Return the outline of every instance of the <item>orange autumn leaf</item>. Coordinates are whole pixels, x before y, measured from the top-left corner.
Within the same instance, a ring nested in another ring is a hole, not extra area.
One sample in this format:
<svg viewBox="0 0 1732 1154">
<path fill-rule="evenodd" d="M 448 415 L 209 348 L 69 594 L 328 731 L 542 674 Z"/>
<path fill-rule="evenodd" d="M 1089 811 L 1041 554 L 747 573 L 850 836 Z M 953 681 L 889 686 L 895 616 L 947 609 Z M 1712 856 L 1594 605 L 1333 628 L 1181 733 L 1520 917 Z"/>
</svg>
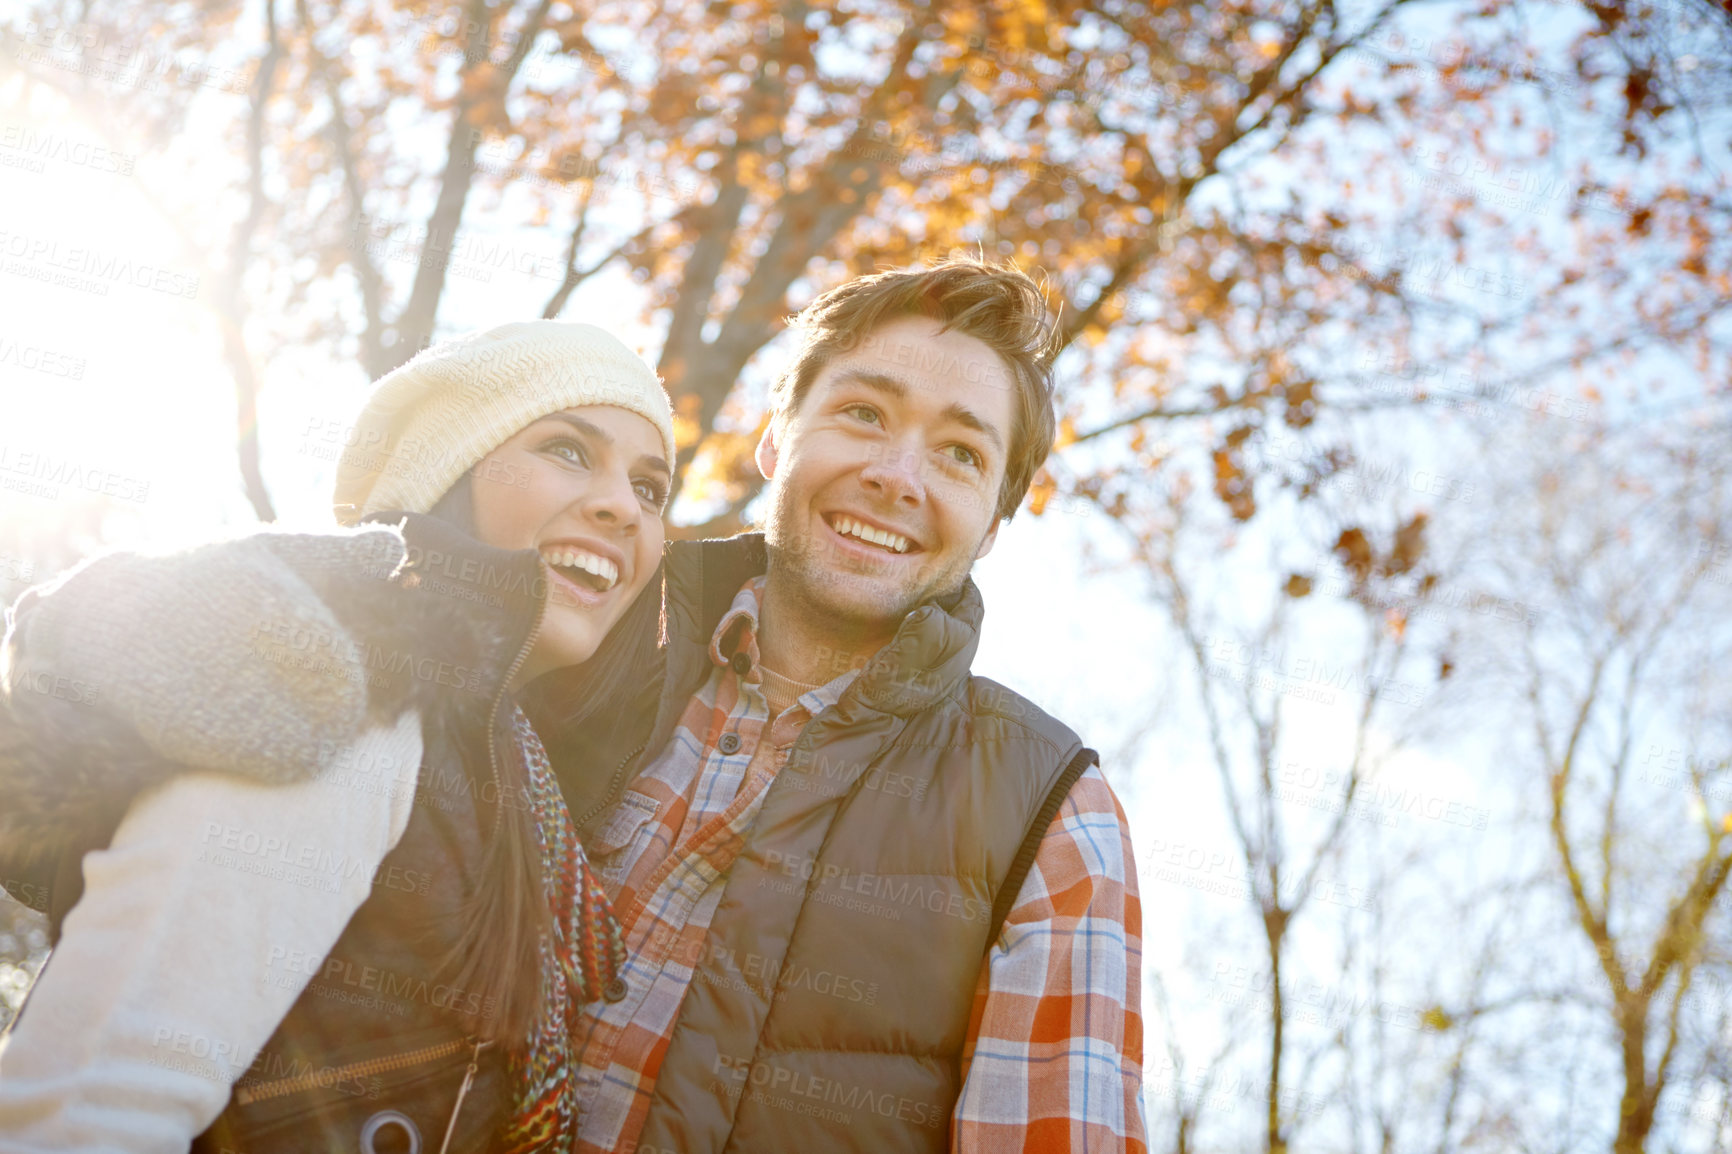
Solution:
<svg viewBox="0 0 1732 1154">
<path fill-rule="evenodd" d="M 1029 491 L 1028 503 L 1031 514 L 1038 517 L 1043 513 L 1048 502 L 1056 490 L 1056 485 L 1050 473 L 1043 468 L 1037 475 Z"/>
</svg>

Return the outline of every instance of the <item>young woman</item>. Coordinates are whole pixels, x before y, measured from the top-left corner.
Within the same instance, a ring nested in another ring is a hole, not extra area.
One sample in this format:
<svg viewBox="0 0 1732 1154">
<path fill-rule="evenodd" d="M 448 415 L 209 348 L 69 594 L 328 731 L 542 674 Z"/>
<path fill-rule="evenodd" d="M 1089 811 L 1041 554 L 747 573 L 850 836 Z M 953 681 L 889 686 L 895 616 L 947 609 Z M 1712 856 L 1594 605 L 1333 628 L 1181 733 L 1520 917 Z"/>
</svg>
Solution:
<svg viewBox="0 0 1732 1154">
<path fill-rule="evenodd" d="M 51 913 L 57 945 L 0 1054 L 0 1133 L 8 1150 L 103 1148 L 182 1150 L 564 1150 L 574 1129 L 569 1021 L 595 997 L 614 997 L 624 950 L 531 720 L 632 708 L 656 665 L 664 504 L 675 454 L 668 398 L 651 370 L 620 342 L 593 326 L 547 322 L 508 325 L 429 349 L 376 384 L 346 442 L 334 497 L 342 532 L 259 535 L 162 558 L 113 553 L 19 600 L 1 657 L 7 708 L 0 720 L 0 790 L 21 801 L 0 823 L 0 880 Z M 220 700 L 187 700 L 186 683 L 212 684 L 224 685 Z M 78 682 L 88 695 L 35 691 Z"/>
</svg>

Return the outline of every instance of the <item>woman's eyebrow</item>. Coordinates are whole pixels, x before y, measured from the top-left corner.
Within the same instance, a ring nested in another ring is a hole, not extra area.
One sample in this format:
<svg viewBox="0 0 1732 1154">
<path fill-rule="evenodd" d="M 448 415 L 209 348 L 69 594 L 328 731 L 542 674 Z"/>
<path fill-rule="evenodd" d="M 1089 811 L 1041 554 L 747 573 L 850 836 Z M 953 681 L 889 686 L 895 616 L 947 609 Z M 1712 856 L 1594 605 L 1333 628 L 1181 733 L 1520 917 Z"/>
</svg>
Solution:
<svg viewBox="0 0 1732 1154">
<path fill-rule="evenodd" d="M 548 414 L 548 418 L 561 421 L 598 441 L 603 445 L 612 446 L 614 442 L 612 436 L 607 431 L 583 418 L 566 412 L 555 412 Z"/>
</svg>

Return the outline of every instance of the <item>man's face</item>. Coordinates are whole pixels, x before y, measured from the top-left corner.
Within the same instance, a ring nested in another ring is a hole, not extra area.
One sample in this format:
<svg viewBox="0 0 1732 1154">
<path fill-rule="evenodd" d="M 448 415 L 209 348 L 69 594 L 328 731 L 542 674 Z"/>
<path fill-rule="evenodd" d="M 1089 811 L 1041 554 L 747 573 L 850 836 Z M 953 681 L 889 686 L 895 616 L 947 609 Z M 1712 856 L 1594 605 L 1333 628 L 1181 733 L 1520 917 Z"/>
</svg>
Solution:
<svg viewBox="0 0 1732 1154">
<path fill-rule="evenodd" d="M 997 536 L 996 504 L 1011 439 L 1014 384 L 1003 360 L 979 339 L 942 329 L 935 320 L 911 316 L 886 324 L 824 366 L 796 411 L 773 423 L 758 445 L 757 462 L 774 484 L 765 537 L 771 549 L 771 581 L 783 585 L 778 595 L 838 625 L 869 633 L 891 631 L 918 605 L 959 589 L 975 560 L 988 552 Z"/>
</svg>

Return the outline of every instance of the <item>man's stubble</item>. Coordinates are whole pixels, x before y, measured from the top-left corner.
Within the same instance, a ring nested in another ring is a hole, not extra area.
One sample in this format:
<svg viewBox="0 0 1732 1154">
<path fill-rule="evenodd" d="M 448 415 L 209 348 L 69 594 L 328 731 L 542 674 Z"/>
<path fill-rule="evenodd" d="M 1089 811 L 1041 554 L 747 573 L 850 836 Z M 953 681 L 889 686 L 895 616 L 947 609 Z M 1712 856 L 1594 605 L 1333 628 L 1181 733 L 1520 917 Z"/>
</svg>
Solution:
<svg viewBox="0 0 1732 1154">
<path fill-rule="evenodd" d="M 858 581 L 836 571 L 833 564 L 857 565 L 853 558 L 825 557 L 803 532 L 805 522 L 801 514 L 790 508 L 794 499 L 787 486 L 773 483 L 764 529 L 768 555 L 766 594 L 774 597 L 782 613 L 794 615 L 807 636 L 870 637 L 881 634 L 886 642 L 909 614 L 927 602 L 949 600 L 965 585 L 981 542 L 955 558 L 942 572 L 920 567 L 912 584 L 888 586 L 881 581 Z"/>
</svg>

